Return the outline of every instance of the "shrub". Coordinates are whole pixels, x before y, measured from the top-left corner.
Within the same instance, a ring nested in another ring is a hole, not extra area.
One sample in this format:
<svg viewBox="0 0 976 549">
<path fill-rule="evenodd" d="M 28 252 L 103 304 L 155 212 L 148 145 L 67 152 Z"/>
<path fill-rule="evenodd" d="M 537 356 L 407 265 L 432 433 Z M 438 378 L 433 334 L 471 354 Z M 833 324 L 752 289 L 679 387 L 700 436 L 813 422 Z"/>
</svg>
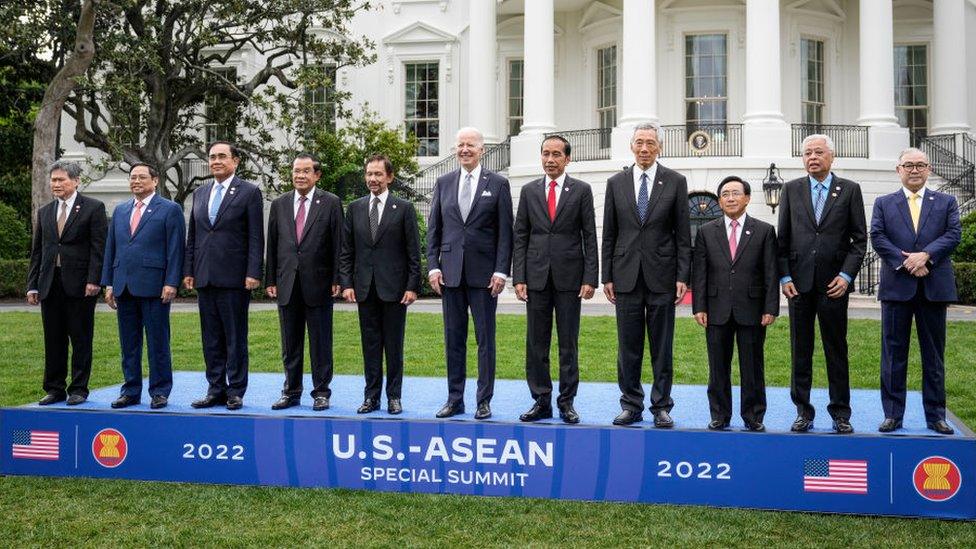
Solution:
<svg viewBox="0 0 976 549">
<path fill-rule="evenodd" d="M 14 208 L 7 204 L 0 202 L 0 259 L 23 259 L 29 257 L 30 241 L 30 234 L 27 228 L 25 220 L 20 217 Z"/>
<path fill-rule="evenodd" d="M 959 245 L 952 256 L 953 260 L 957 262 L 976 262 L 976 210 L 963 217 L 962 222 L 962 237 Z"/>
<path fill-rule="evenodd" d="M 954 264 L 956 282 L 958 291 L 959 303 L 971 305 L 976 305 L 976 262 L 960 262 Z"/>
<path fill-rule="evenodd" d="M 26 286 L 29 263 L 29 259 L 0 259 L 0 297 L 7 298 L 23 298 L 26 294 Z"/>
</svg>

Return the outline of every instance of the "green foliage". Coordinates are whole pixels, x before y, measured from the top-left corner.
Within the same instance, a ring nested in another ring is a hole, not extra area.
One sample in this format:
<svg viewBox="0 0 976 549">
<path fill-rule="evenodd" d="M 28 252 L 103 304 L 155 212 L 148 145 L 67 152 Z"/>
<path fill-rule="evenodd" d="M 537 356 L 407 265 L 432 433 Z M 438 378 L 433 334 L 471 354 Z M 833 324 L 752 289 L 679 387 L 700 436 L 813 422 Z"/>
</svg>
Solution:
<svg viewBox="0 0 976 549">
<path fill-rule="evenodd" d="M 363 176 L 365 159 L 373 153 L 384 154 L 389 157 L 394 167 L 395 179 L 390 189 L 399 196 L 409 199 L 413 198 L 412 190 L 403 182 L 411 180 L 420 170 L 414 156 L 417 146 L 417 139 L 412 135 L 405 137 L 401 128 L 392 128 L 374 112 L 364 109 L 359 116 L 350 120 L 345 127 L 333 132 L 324 129 L 315 133 L 307 143 L 308 151 L 316 155 L 322 163 L 323 173 L 318 186 L 336 194 L 345 202 L 366 193 Z M 282 186 L 282 190 L 291 189 L 290 185 Z"/>
<path fill-rule="evenodd" d="M 29 265 L 29 259 L 0 259 L 0 298 L 20 298 L 25 296 L 26 292 L 26 287 Z"/>
<path fill-rule="evenodd" d="M 954 252 L 952 259 L 957 262 L 976 262 L 976 211 L 971 212 L 962 219 L 962 236 L 960 244 Z"/>
<path fill-rule="evenodd" d="M 958 293 L 959 303 L 970 305 L 976 305 L 976 262 L 958 262 L 954 264 L 955 276 Z"/>
<path fill-rule="evenodd" d="M 25 220 L 19 216 L 16 210 L 8 204 L 0 203 L 0 259 L 22 259 L 28 257 L 30 245 L 30 233 L 27 229 Z"/>
<path fill-rule="evenodd" d="M 26 229 L 30 230 L 29 221 L 31 217 L 31 177 L 30 166 L 10 170 L 5 173 L 0 172 L 0 203 L 10 204 L 24 223 Z"/>
</svg>

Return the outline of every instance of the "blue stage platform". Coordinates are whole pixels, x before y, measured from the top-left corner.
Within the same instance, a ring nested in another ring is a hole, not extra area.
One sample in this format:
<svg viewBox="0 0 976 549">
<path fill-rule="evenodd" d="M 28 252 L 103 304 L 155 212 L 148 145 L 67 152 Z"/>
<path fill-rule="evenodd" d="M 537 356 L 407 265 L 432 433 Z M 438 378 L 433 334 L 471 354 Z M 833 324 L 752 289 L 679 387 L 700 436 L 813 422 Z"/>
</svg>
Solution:
<svg viewBox="0 0 976 549">
<path fill-rule="evenodd" d="M 875 431 L 883 418 L 877 390 L 852 390 L 854 436 L 835 435 L 826 412 L 827 391 L 815 389 L 812 398 L 819 414 L 812 433 L 794 434 L 788 431 L 795 414 L 787 388 L 768 388 L 767 433 L 748 433 L 736 417 L 729 432 L 707 432 L 708 408 L 704 386 L 673 387 L 675 430 L 658 430 L 649 420 L 626 429 L 609 425 L 618 411 L 618 389 L 613 383 L 581 383 L 576 403 L 583 422 L 571 427 L 555 419 L 526 425 L 517 418 L 531 403 L 524 381 L 497 380 L 490 421 L 474 421 L 474 381 L 468 382 L 468 413 L 445 421 L 432 417 L 447 397 L 444 378 L 405 378 L 403 388 L 404 414 L 390 417 L 384 410 L 358 416 L 364 382 L 360 376 L 335 376 L 331 409 L 313 413 L 307 394 L 301 407 L 272 412 L 270 405 L 279 396 L 282 374 L 252 374 L 243 410 L 228 413 L 223 407 L 195 411 L 189 403 L 207 391 L 202 372 L 177 372 L 168 408 L 150 411 L 146 394 L 142 404 L 119 411 L 108 406 L 118 395 L 118 386 L 96 389 L 82 406 L 27 406 L 0 409 L 0 473 L 16 475 L 77 476 L 188 482 L 344 488 L 388 491 L 683 504 L 863 514 L 976 519 L 976 436 L 956 418 L 950 418 L 957 434 L 943 437 L 926 430 L 919 393 L 910 393 L 904 429 L 887 436 Z"/>
</svg>

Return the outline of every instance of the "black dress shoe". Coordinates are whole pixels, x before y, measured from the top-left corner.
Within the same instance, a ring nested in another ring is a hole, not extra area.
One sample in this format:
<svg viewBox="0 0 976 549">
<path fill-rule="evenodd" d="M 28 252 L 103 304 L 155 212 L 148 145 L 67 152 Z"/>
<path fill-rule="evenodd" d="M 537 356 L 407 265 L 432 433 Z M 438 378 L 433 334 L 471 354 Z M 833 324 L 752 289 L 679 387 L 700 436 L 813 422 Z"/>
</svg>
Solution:
<svg viewBox="0 0 976 549">
<path fill-rule="evenodd" d="M 578 424 L 580 421 L 580 416 L 574 408 L 572 404 L 567 404 L 569 405 L 560 406 L 559 411 L 559 416 L 564 423 L 571 424 Z"/>
<path fill-rule="evenodd" d="M 205 408 L 209 408 L 217 405 L 224 404 L 227 402 L 226 396 L 222 395 L 207 394 L 202 398 L 191 403 L 191 407 L 198 409 Z"/>
<path fill-rule="evenodd" d="M 227 410 L 240 410 L 243 406 L 243 401 L 242 397 L 238 396 L 232 396 L 228 397 L 227 396 L 226 407 Z"/>
<path fill-rule="evenodd" d="M 442 419 L 452 417 L 456 415 L 463 414 L 465 410 L 463 402 L 447 402 L 434 416 Z"/>
<path fill-rule="evenodd" d="M 720 431 L 729 428 L 730 422 L 726 420 L 725 421 L 721 420 L 712 420 L 707 426 L 707 430 Z"/>
<path fill-rule="evenodd" d="M 150 405 L 150 409 L 160 409 L 166 407 L 168 403 L 168 397 L 161 395 L 153 396 Z"/>
<path fill-rule="evenodd" d="M 528 411 L 520 415 L 519 419 L 523 422 L 532 422 L 553 417 L 553 411 L 550 404 L 539 401 L 536 401 Z"/>
<path fill-rule="evenodd" d="M 886 433 L 892 432 L 902 427 L 902 419 L 887 418 L 879 425 L 878 430 L 879 432 Z"/>
<path fill-rule="evenodd" d="M 111 403 L 111 408 L 115 409 L 119 409 L 138 404 L 141 403 L 139 399 L 135 397 L 127 395 L 123 395 Z"/>
<path fill-rule="evenodd" d="M 673 419 L 672 419 L 667 411 L 661 410 L 653 413 L 654 419 L 654 426 L 658 428 L 672 428 L 674 425 Z"/>
<path fill-rule="evenodd" d="M 42 406 L 45 406 L 61 402 L 65 400 L 65 396 L 58 395 L 52 394 L 47 394 L 37 403 Z"/>
<path fill-rule="evenodd" d="M 366 398 L 363 403 L 357 410 L 357 414 L 364 414 L 372 412 L 378 410 L 380 406 L 379 401 L 375 399 Z"/>
<path fill-rule="evenodd" d="M 758 421 L 746 420 L 745 422 L 746 430 L 754 432 L 765 432 L 766 429 L 763 423 Z"/>
<path fill-rule="evenodd" d="M 78 405 L 83 403 L 88 399 L 84 396 L 76 394 L 71 394 L 67 399 L 66 404 L 71 406 Z"/>
<path fill-rule="evenodd" d="M 927 422 L 927 428 L 935 431 L 940 434 L 946 435 L 950 435 L 954 433 L 954 429 L 944 420 L 940 420 L 933 422 Z"/>
<path fill-rule="evenodd" d="M 490 403 L 487 401 L 479 403 L 474 417 L 477 420 L 481 420 L 490 418 L 492 414 L 490 407 Z"/>
<path fill-rule="evenodd" d="M 806 418 L 802 416 L 798 416 L 794 421 L 791 427 L 791 432 L 806 432 L 810 430 L 813 425 L 813 420 Z"/>
<path fill-rule="evenodd" d="M 640 411 L 636 411 L 625 409 L 619 415 L 614 418 L 613 423 L 615 425 L 630 425 L 642 421 L 642 415 Z"/>
<path fill-rule="evenodd" d="M 403 410 L 402 408 L 401 399 L 397 398 L 392 399 L 388 399 L 388 413 L 392 415 L 396 415 L 401 414 Z"/>
<path fill-rule="evenodd" d="M 285 409 L 296 406 L 300 405 L 300 396 L 296 397 L 287 395 L 282 395 L 277 401 L 272 404 L 271 409 L 274 410 L 280 410 Z"/>
<path fill-rule="evenodd" d="M 314 397 L 313 402 L 313 411 L 323 411 L 330 408 L 330 399 L 327 397 L 320 396 L 318 397 Z"/>
<path fill-rule="evenodd" d="M 833 427 L 835 431 L 839 434 L 850 434 L 854 432 L 853 428 L 848 419 L 842 418 L 838 418 L 833 421 Z"/>
</svg>

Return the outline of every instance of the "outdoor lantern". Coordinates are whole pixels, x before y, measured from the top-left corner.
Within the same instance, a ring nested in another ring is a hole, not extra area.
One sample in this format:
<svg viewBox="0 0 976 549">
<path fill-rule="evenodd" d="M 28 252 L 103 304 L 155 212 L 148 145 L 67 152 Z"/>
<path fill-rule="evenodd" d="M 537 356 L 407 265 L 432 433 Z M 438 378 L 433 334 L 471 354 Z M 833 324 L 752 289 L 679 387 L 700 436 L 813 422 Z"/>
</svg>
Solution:
<svg viewBox="0 0 976 549">
<path fill-rule="evenodd" d="M 783 181 L 779 175 L 779 170 L 776 168 L 775 163 L 771 163 L 769 167 L 767 176 L 763 180 L 763 188 L 766 204 L 771 207 L 773 214 L 780 202 L 780 198 L 783 185 Z"/>
</svg>

